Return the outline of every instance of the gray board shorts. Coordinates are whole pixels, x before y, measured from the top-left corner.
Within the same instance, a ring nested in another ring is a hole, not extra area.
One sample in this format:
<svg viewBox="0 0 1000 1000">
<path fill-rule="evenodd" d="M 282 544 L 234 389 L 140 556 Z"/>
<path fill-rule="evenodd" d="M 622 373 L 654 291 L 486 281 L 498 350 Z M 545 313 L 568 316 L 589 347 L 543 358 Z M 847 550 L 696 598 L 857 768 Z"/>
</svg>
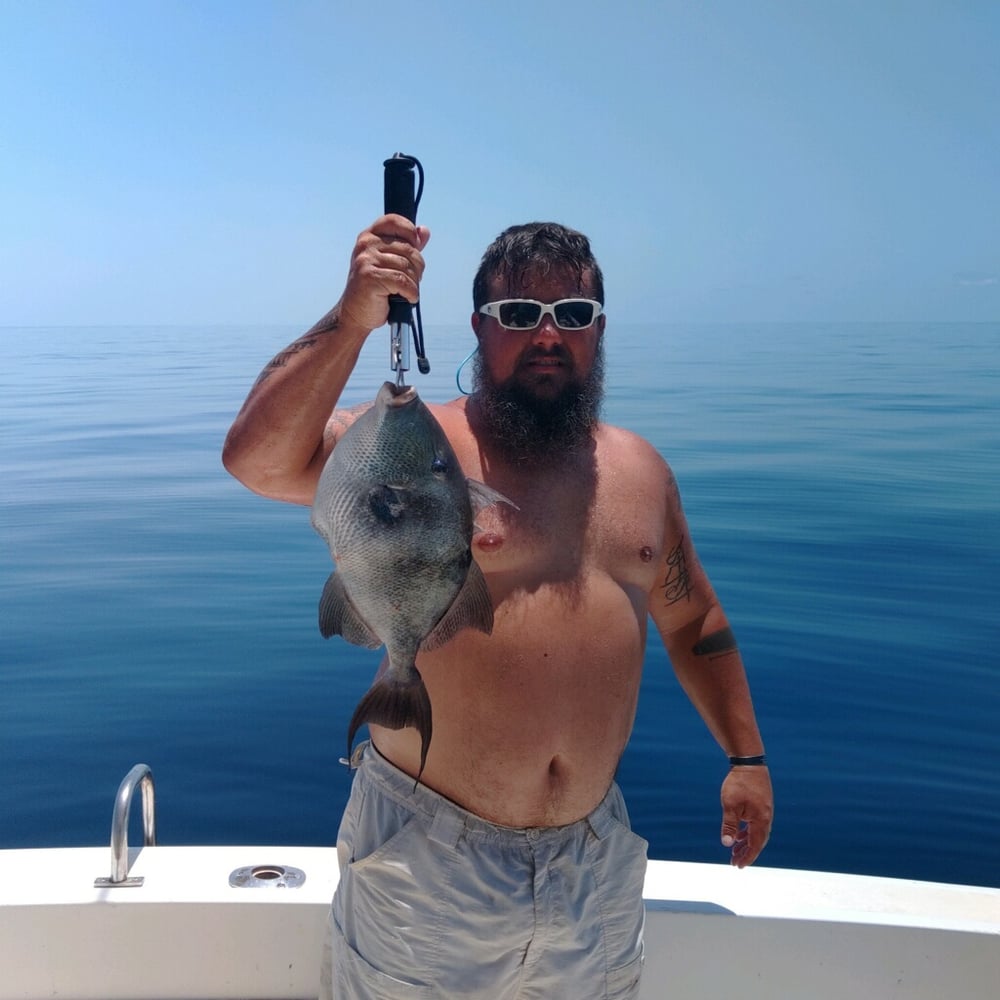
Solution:
<svg viewBox="0 0 1000 1000">
<path fill-rule="evenodd" d="M 337 842 L 341 877 L 332 905 L 321 973 L 321 1000 L 405 1000 L 434 997 L 499 1000 L 637 998 L 643 951 L 644 908 L 642 894 L 648 844 L 632 832 L 621 792 L 615 783 L 589 817 L 564 827 L 515 829 L 489 823 L 422 785 L 384 759 L 371 744 L 363 744 L 351 763 L 358 765 Z"/>
</svg>

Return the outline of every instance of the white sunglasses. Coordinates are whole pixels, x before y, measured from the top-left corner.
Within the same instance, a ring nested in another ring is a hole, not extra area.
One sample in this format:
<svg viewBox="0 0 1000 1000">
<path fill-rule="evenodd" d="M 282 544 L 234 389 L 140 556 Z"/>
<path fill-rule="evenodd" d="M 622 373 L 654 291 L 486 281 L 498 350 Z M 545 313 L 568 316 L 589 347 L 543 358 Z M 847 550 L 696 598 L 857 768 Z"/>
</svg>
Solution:
<svg viewBox="0 0 1000 1000">
<path fill-rule="evenodd" d="M 545 315 L 551 315 L 556 326 L 562 330 L 575 330 L 588 327 L 603 313 L 602 305 L 595 300 L 580 298 L 568 298 L 551 303 L 545 303 L 530 299 L 509 299 L 486 303 L 478 311 L 495 319 L 506 330 L 531 330 L 538 326 Z"/>
</svg>

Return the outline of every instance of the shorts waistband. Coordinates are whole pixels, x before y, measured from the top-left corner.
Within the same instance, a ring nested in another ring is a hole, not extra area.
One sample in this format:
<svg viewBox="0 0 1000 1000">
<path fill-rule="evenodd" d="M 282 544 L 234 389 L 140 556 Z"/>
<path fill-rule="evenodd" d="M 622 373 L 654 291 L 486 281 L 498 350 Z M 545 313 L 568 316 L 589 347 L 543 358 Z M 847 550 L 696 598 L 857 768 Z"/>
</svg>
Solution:
<svg viewBox="0 0 1000 1000">
<path fill-rule="evenodd" d="M 359 745 L 351 759 L 351 766 L 358 769 L 355 779 L 370 783 L 402 808 L 423 816 L 428 825 L 428 837 L 453 849 L 463 837 L 488 840 L 511 848 L 520 847 L 530 849 L 553 842 L 566 842 L 589 831 L 600 840 L 606 838 L 615 827 L 630 826 L 624 801 L 616 782 L 612 784 L 602 800 L 588 816 L 571 824 L 555 827 L 509 827 L 490 822 L 465 809 L 456 803 L 422 784 L 414 785 L 414 779 L 385 758 L 369 740 Z"/>
</svg>

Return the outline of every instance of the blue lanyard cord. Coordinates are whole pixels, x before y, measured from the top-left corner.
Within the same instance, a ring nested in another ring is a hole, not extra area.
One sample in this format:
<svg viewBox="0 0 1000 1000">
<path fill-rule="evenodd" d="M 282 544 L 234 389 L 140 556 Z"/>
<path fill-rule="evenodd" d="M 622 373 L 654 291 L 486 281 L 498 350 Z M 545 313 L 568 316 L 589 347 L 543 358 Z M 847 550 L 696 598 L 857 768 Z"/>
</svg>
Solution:
<svg viewBox="0 0 1000 1000">
<path fill-rule="evenodd" d="M 464 389 L 461 383 L 461 374 L 465 367 L 472 359 L 475 355 L 478 349 L 478 344 L 466 357 L 458 367 L 456 374 L 456 384 L 460 393 L 467 396 L 473 393 Z"/>
</svg>

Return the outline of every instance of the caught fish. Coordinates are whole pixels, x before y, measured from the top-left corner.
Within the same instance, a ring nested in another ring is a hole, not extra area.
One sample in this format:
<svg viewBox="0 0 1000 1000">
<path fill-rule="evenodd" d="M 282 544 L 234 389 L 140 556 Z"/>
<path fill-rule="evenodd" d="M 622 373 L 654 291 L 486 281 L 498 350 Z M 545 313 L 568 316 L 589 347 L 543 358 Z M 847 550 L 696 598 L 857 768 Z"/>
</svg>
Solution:
<svg viewBox="0 0 1000 1000">
<path fill-rule="evenodd" d="M 328 543 L 336 568 L 327 581 L 319 603 L 319 627 L 324 637 L 339 635 L 353 644 L 373 649 L 385 645 L 387 661 L 352 716 L 348 737 L 349 753 L 358 729 L 368 721 L 393 729 L 414 726 L 421 736 L 421 774 L 433 731 L 430 698 L 415 662 L 418 651 L 439 648 L 465 627 L 491 633 L 494 613 L 486 582 L 470 551 L 476 510 L 508 499 L 484 484 L 466 479 L 446 435 L 413 387 L 384 382 L 371 408 L 350 426 L 329 457 L 320 478 L 312 509 L 311 524 Z"/>
</svg>

